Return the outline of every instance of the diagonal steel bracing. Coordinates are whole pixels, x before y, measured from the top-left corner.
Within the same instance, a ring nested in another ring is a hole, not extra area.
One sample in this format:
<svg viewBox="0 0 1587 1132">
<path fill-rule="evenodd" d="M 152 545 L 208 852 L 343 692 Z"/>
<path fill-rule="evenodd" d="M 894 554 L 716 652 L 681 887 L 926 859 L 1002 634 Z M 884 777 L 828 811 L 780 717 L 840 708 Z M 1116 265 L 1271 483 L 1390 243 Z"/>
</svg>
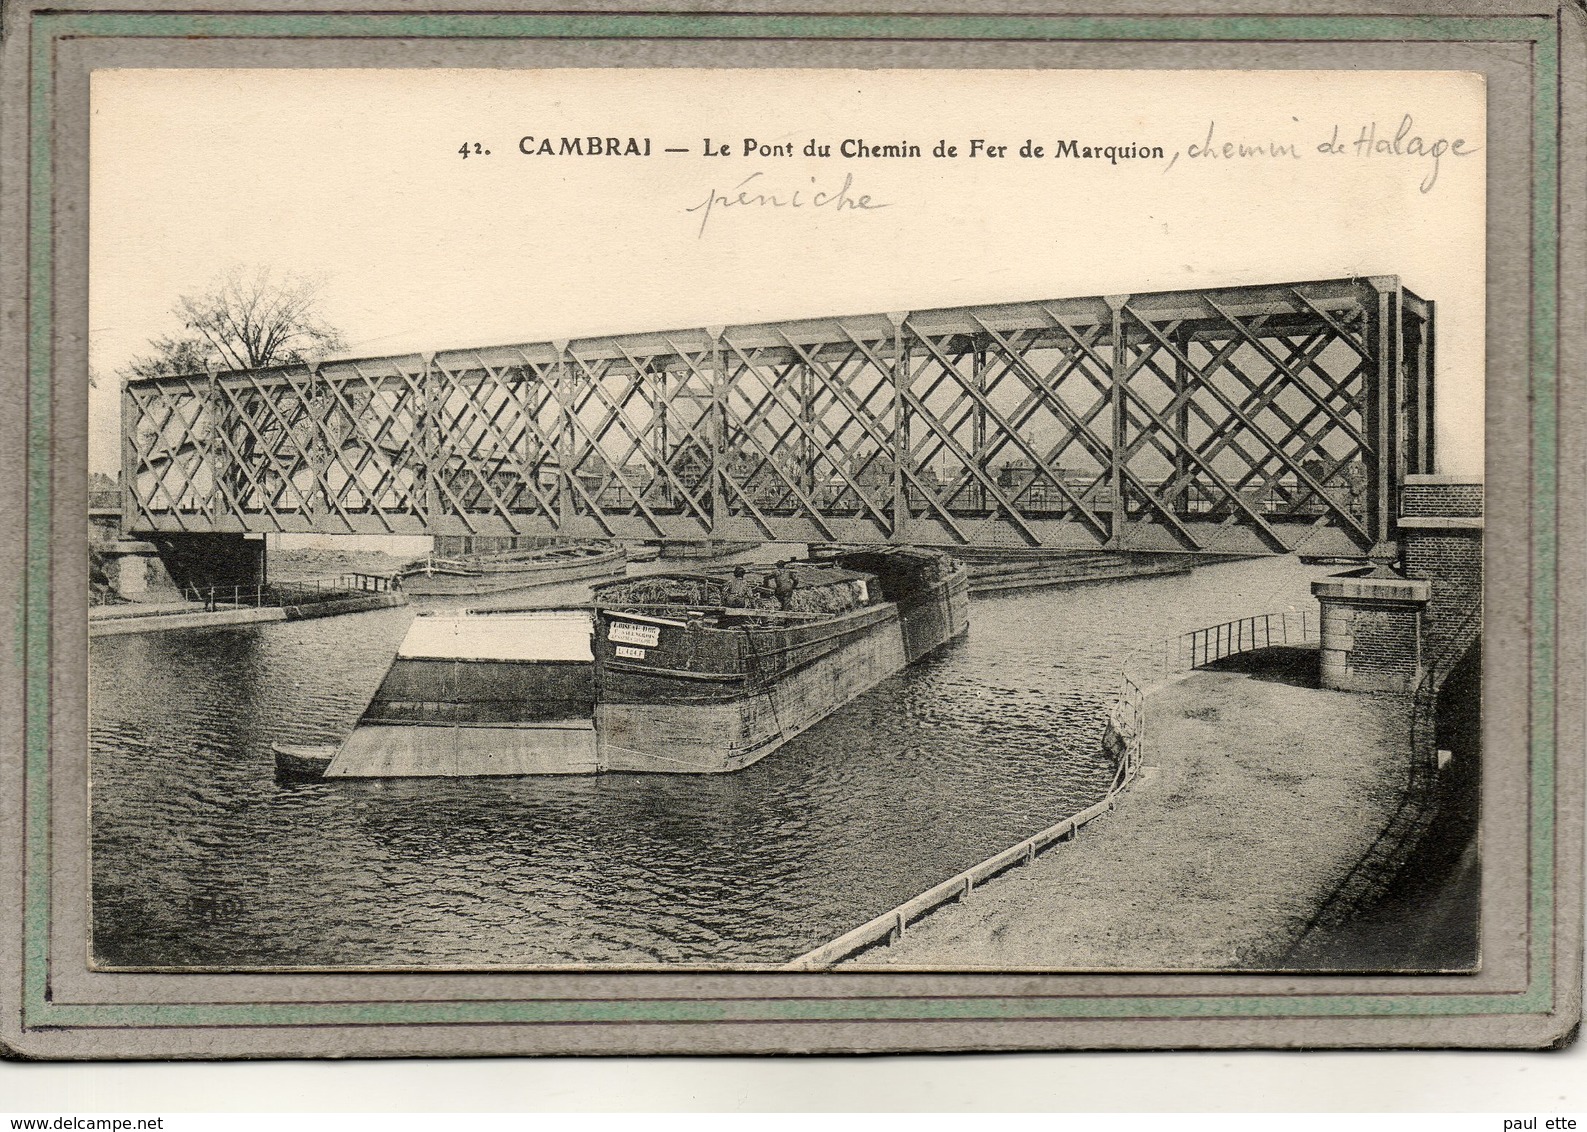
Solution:
<svg viewBox="0 0 1587 1132">
<path fill-rule="evenodd" d="M 547 342 L 134 381 L 123 389 L 123 526 L 130 532 L 278 532 L 543 535 L 626 538 L 725 538 L 1267 552 L 1354 552 L 1391 540 L 1403 476 L 1432 470 L 1433 307 L 1390 276 L 950 308 Z"/>
</svg>

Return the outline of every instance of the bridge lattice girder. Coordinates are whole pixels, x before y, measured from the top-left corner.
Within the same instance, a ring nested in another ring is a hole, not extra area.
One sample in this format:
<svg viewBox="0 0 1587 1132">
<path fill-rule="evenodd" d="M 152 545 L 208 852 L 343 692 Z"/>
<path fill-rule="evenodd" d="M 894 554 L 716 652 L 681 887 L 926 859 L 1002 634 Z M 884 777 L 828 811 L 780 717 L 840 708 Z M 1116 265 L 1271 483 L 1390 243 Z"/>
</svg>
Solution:
<svg viewBox="0 0 1587 1132">
<path fill-rule="evenodd" d="M 1403 474 L 1432 471 L 1432 304 L 1383 278 L 1068 299 L 557 341 L 135 381 L 123 389 L 123 527 L 136 532 L 304 532 L 927 543 L 1231 551 L 1357 551 L 1391 538 Z"/>
</svg>

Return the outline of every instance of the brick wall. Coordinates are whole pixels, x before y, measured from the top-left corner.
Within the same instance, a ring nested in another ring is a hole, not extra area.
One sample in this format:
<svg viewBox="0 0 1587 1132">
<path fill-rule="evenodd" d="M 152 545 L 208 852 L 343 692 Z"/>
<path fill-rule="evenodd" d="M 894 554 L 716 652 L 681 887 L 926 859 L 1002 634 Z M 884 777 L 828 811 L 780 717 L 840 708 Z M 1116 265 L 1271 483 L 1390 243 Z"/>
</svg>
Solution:
<svg viewBox="0 0 1587 1132">
<path fill-rule="evenodd" d="M 1402 490 L 1402 515 L 1422 517 L 1481 517 L 1483 513 L 1483 485 L 1479 483 L 1439 483 L 1417 482 L 1435 478 L 1410 476 Z"/>
<path fill-rule="evenodd" d="M 1348 663 L 1352 670 L 1369 670 L 1378 675 L 1397 674 L 1409 680 L 1413 679 L 1418 667 L 1416 611 L 1355 608 L 1351 612 L 1351 634 L 1353 647 L 1350 651 Z"/>
<path fill-rule="evenodd" d="M 1354 691 L 1410 691 L 1419 677 L 1418 608 L 1413 605 L 1396 606 L 1368 605 L 1324 599 L 1322 605 L 1322 626 L 1321 679 L 1324 687 Z"/>
<path fill-rule="evenodd" d="M 1445 476 L 1409 476 L 1403 489 L 1400 530 L 1406 576 L 1432 581 L 1432 596 L 1424 616 L 1424 654 L 1432 658 L 1472 611 L 1480 607 L 1482 595 L 1483 484 Z"/>
<path fill-rule="evenodd" d="M 1482 589 L 1482 530 L 1423 530 L 1407 529 L 1402 532 L 1404 543 L 1404 572 L 1410 577 L 1427 579 L 1433 582 L 1431 599 L 1425 615 L 1428 648 L 1435 649 L 1454 632 L 1472 609 L 1480 605 Z"/>
</svg>

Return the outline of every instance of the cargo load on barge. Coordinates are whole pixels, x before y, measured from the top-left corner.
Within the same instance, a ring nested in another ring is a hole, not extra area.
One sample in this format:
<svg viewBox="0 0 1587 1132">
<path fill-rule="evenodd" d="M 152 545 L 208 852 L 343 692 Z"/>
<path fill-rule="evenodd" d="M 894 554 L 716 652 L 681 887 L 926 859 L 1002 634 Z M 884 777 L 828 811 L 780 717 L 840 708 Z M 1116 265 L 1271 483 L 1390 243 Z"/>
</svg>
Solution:
<svg viewBox="0 0 1587 1132">
<path fill-rule="evenodd" d="M 592 608 L 419 615 L 354 732 L 340 746 L 275 745 L 277 768 L 287 778 L 581 774 L 604 772 L 723 773 L 751 765 L 887 677 L 961 635 L 968 627 L 968 575 L 961 563 L 933 552 L 878 548 L 784 567 L 780 597 L 773 567 L 757 566 L 737 580 L 732 569 L 660 574 L 597 586 Z"/>
</svg>

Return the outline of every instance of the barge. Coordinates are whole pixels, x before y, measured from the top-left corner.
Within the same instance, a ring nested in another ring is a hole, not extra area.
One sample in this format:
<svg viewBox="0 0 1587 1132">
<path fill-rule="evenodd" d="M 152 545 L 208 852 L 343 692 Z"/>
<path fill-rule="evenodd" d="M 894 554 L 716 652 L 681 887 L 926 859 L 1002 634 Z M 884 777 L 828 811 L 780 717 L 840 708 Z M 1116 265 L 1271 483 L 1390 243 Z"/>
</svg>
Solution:
<svg viewBox="0 0 1587 1132">
<path fill-rule="evenodd" d="M 478 595 L 566 582 L 610 578 L 624 573 L 628 554 L 623 547 L 594 543 L 577 543 L 449 557 L 432 555 L 407 565 L 400 574 L 402 588 L 410 595 Z"/>
<path fill-rule="evenodd" d="M 964 633 L 968 627 L 969 579 L 963 564 L 942 555 L 904 548 L 847 553 L 787 567 L 797 586 L 783 609 L 766 585 L 746 604 L 728 595 L 729 574 L 662 574 L 596 587 L 593 653 L 597 694 L 595 717 L 602 769 L 633 772 L 722 773 L 749 766 L 884 679 Z"/>
<path fill-rule="evenodd" d="M 284 780 L 350 777 L 448 777 L 592 773 L 597 770 L 589 611 L 548 609 L 476 613 L 420 613 L 413 621 L 393 661 L 352 732 L 340 745 L 273 744 L 277 776 Z"/>
<path fill-rule="evenodd" d="M 664 541 L 660 548 L 660 557 L 667 560 L 713 560 L 748 552 L 756 549 L 762 544 L 754 541 L 717 539 L 700 541 Z"/>
<path fill-rule="evenodd" d="M 604 772 L 725 773 L 748 767 L 889 676 L 967 632 L 970 582 L 963 564 L 934 552 L 881 548 L 786 565 L 780 597 L 770 574 L 736 580 L 732 570 L 663 573 L 600 585 L 590 608 L 420 614 L 353 733 L 340 746 L 275 745 L 278 772 L 283 778 L 584 774 Z"/>
</svg>

